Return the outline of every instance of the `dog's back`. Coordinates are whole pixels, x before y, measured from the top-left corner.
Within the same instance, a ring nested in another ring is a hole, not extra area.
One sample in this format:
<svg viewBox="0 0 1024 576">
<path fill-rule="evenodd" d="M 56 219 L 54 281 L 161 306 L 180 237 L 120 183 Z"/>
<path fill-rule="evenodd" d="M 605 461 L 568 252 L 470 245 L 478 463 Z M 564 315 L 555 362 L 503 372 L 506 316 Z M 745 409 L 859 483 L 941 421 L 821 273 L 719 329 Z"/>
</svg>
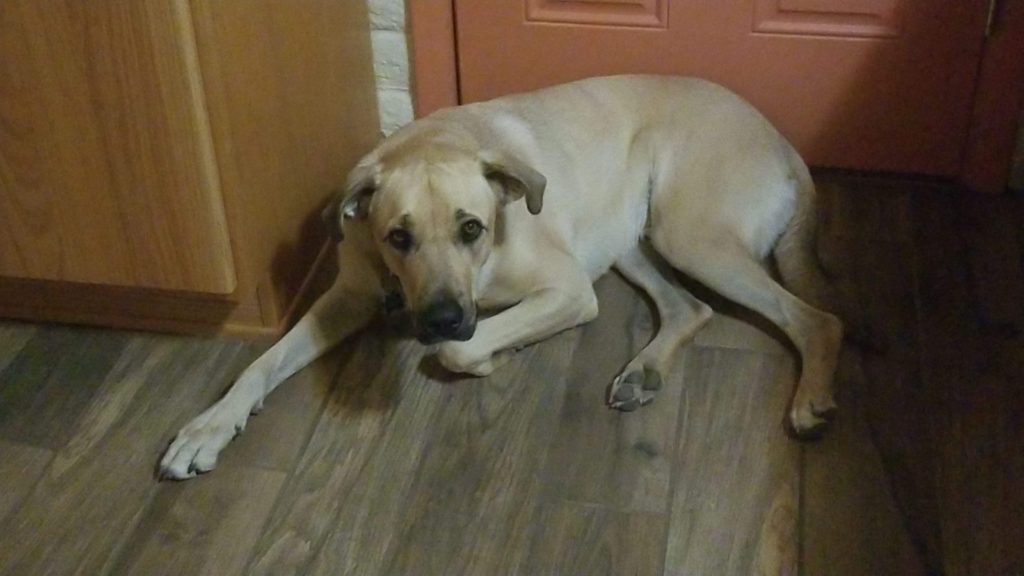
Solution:
<svg viewBox="0 0 1024 576">
<path fill-rule="evenodd" d="M 592 279 L 605 272 L 620 255 L 648 230 L 662 225 L 688 229 L 695 235 L 721 235 L 724 228 L 759 257 L 766 256 L 805 197 L 799 187 L 809 180 L 804 164 L 777 130 L 747 102 L 721 86 L 696 78 L 625 75 L 590 79 L 442 111 L 428 118 L 429 123 L 463 127 L 484 148 L 497 141 L 548 177 L 544 211 L 538 220 L 512 213 L 526 229 L 542 223 L 568 250 L 579 255 Z"/>
</svg>

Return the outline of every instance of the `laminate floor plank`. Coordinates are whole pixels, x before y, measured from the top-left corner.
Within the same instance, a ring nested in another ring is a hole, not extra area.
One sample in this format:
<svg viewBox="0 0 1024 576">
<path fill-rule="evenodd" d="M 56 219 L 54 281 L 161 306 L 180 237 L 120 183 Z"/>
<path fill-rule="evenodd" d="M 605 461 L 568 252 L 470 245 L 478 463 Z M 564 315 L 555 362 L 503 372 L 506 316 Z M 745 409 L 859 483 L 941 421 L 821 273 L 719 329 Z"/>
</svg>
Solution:
<svg viewBox="0 0 1024 576">
<path fill-rule="evenodd" d="M 870 576 L 882 574 L 897 574 L 905 576 L 924 576 L 930 572 L 914 543 L 892 492 L 892 487 L 881 456 L 874 442 L 863 403 L 866 386 L 863 381 L 849 380 L 838 391 L 836 399 L 841 411 L 823 439 L 803 446 L 803 483 L 801 523 L 801 564 L 803 573 L 809 575 L 852 576 Z M 852 366 L 845 371 L 856 371 Z"/>
<path fill-rule="evenodd" d="M 42 448 L 14 443 L 4 440 L 0 440 L 0 481 L 4 485 L 0 493 L 0 533 L 6 532 L 7 525 L 4 520 L 28 495 L 35 486 L 46 466 L 53 457 L 53 452 Z"/>
<path fill-rule="evenodd" d="M 996 239 L 990 230 L 1007 232 L 1009 219 L 1017 219 L 1019 203 L 983 207 L 960 195 L 938 199 L 918 198 L 914 247 L 918 254 L 920 297 L 919 318 L 922 341 L 923 383 L 935 401 L 930 413 L 936 463 L 933 480 L 939 504 L 934 519 L 940 531 L 939 557 L 943 572 L 954 576 L 980 574 L 1014 574 L 1024 572 L 1024 552 L 1019 544 L 1024 538 L 1024 453 L 1019 449 L 1024 442 L 1024 391 L 1020 385 L 1024 367 L 1024 336 L 1012 327 L 1021 325 L 1020 308 L 1005 301 L 1002 296 L 980 286 L 984 281 L 1000 282 L 1007 293 L 1024 294 L 1018 262 L 1004 256 L 981 256 L 983 251 L 1020 250 L 989 245 L 993 242 L 1019 242 L 1020 236 Z M 993 275 L 991 268 L 999 262 L 1012 269 L 982 279 L 978 273 Z"/>
<path fill-rule="evenodd" d="M 906 478 L 912 476 L 905 463 L 917 461 L 914 444 L 903 439 L 929 426 L 921 414 L 908 414 L 892 409 L 896 406 L 911 405 L 918 401 L 919 382 L 913 264 L 909 247 L 909 233 L 892 220 L 893 214 L 905 215 L 909 209 L 909 195 L 895 190 L 875 197 L 868 210 L 854 211 L 847 208 L 864 192 L 860 183 L 834 182 L 826 189 L 848 209 L 824 214 L 829 223 L 822 228 L 840 264 L 836 272 L 846 278 L 873 278 L 855 285 L 853 310 L 862 315 L 887 345 L 884 351 L 862 354 L 853 347 L 846 347 L 836 382 L 839 415 L 822 440 L 803 445 L 804 473 L 801 532 L 802 567 L 805 574 L 865 575 L 882 574 L 926 574 L 928 569 L 913 539 L 893 491 L 889 471 Z M 879 437 L 887 439 L 881 451 L 874 439 Z M 879 238 L 877 230 L 889 230 Z"/>
<path fill-rule="evenodd" d="M 800 482 L 800 446 L 787 435 L 782 424 L 796 377 L 793 360 L 784 357 L 738 350 L 694 348 L 686 351 L 682 361 L 683 394 L 672 482 L 673 495 L 668 533 L 665 574 L 796 574 L 798 559 L 797 525 Z"/>
<path fill-rule="evenodd" d="M 257 467 L 285 472 L 290 472 L 301 455 L 330 397 L 342 364 L 351 356 L 351 348 L 342 348 L 326 355 L 279 385 L 264 401 L 264 410 L 249 419 L 245 431 L 233 440 L 229 448 L 223 452 L 218 466 Z M 261 344 L 247 344 L 242 348 L 238 365 L 245 366 L 258 357 L 267 347 Z M 194 414 L 188 416 L 179 424 L 184 425 Z M 232 383 L 241 372 L 231 375 Z"/>
<path fill-rule="evenodd" d="M 317 573 L 329 574 L 340 565 L 348 566 L 347 558 L 359 559 L 352 567 L 352 574 L 505 574 L 525 544 L 531 526 L 533 503 L 542 487 L 540 474 L 565 393 L 566 374 L 580 333 L 570 330 L 519 352 L 510 362 L 487 378 L 458 379 L 446 385 L 431 381 L 427 386 L 446 386 L 446 399 L 429 428 L 429 439 L 419 455 L 408 486 L 401 495 L 382 482 L 364 482 L 358 501 L 365 501 L 370 526 L 380 527 L 371 543 L 368 532 L 339 524 L 332 540 L 315 566 Z M 389 542 L 386 549 L 375 541 Z M 375 511 L 374 503 L 386 503 Z M 378 552 L 367 558 L 366 551 Z M 373 463 L 366 473 L 373 473 Z"/>
<path fill-rule="evenodd" d="M 431 385 L 430 378 L 417 369 L 424 355 L 423 346 L 377 333 L 367 333 L 356 345 L 355 353 L 340 372 L 339 380 L 309 441 L 280 495 L 245 573 L 252 574 L 308 574 L 314 570 L 313 563 L 321 556 L 335 553 L 324 549 L 335 530 L 351 530 L 363 556 L 348 558 L 332 568 L 335 574 L 352 573 L 373 574 L 376 570 L 362 562 L 385 562 L 381 552 L 389 543 L 375 538 L 380 525 L 391 526 L 391 518 L 368 516 L 390 506 L 390 515 L 400 514 L 399 506 L 406 494 L 437 411 L 447 396 L 442 386 Z M 392 502 L 364 500 L 365 491 L 374 489 L 376 484 L 390 491 Z"/>
<path fill-rule="evenodd" d="M 37 446 L 57 451 L 68 441 L 78 418 L 130 339 L 127 334 L 113 331 L 91 330 L 59 327 L 37 332 L 0 373 L 0 438 Z"/>
<path fill-rule="evenodd" d="M 6 574 L 100 574 L 116 559 L 118 552 L 159 486 L 154 477 L 156 460 L 167 442 L 170 425 L 184 413 L 193 413 L 214 398 L 212 394 L 196 394 L 194 381 L 223 380 L 236 368 L 232 360 L 241 345 L 223 341 L 141 336 L 135 335 L 104 378 L 100 378 L 92 401 L 86 405 L 76 422 L 67 445 L 57 452 L 32 493 L 6 522 L 5 540 L 17 544 L 0 548 L 0 565 Z"/>
<path fill-rule="evenodd" d="M 659 575 L 663 573 L 665 542 L 668 518 L 666 514 L 643 512 L 623 512 L 606 507 L 567 501 L 542 504 L 534 521 L 538 527 L 542 527 L 543 537 L 533 539 L 521 562 L 514 570 L 489 572 L 489 574 L 515 574 L 545 576 L 578 575 L 597 576 L 604 575 L 611 576 L 628 575 L 632 576 Z"/>
<path fill-rule="evenodd" d="M 13 359 L 19 354 L 35 333 L 36 329 L 33 325 L 13 322 L 0 322 L 0 375 Z"/>
<path fill-rule="evenodd" d="M 877 178 L 842 174 L 829 174 L 815 179 L 818 196 L 820 222 L 822 231 L 829 236 L 869 242 L 877 241 L 885 244 L 909 241 L 912 235 L 912 203 L 909 191 L 925 193 L 942 193 L 942 187 L 932 184 L 896 179 L 886 180 Z"/>
<path fill-rule="evenodd" d="M 990 198 L 958 198 L 957 211 L 963 223 L 958 227 L 962 232 L 970 303 L 980 330 L 987 335 L 1012 337 L 1024 331 L 1024 247 L 1022 214 L 1020 199 L 994 197 Z"/>
<path fill-rule="evenodd" d="M 110 574 L 137 574 L 141 576 L 174 575 L 182 574 L 219 576 L 233 574 L 241 574 L 286 477 L 286 472 L 229 465 L 200 482 L 167 484 L 158 491 L 112 569 Z"/>
<path fill-rule="evenodd" d="M 668 507 L 672 456 L 674 452 L 676 423 L 683 386 L 678 369 L 663 375 L 663 384 L 652 403 L 633 412 L 623 412 L 606 408 L 607 389 L 613 380 L 653 336 L 653 313 L 632 287 L 616 275 L 608 275 L 596 284 L 601 310 L 598 318 L 582 328 L 581 340 L 568 372 L 568 386 L 556 429 L 550 439 L 549 453 L 544 471 L 546 488 L 543 498 L 550 503 L 562 500 L 606 506 L 618 511 L 666 513 Z"/>
<path fill-rule="evenodd" d="M 723 306 L 719 304 L 714 307 L 715 312 L 712 318 L 695 336 L 692 344 L 704 348 L 720 348 L 752 351 L 777 355 L 790 355 L 794 354 L 786 338 L 780 331 L 765 327 L 766 321 L 757 317 L 753 312 L 741 310 L 734 305 Z"/>
</svg>

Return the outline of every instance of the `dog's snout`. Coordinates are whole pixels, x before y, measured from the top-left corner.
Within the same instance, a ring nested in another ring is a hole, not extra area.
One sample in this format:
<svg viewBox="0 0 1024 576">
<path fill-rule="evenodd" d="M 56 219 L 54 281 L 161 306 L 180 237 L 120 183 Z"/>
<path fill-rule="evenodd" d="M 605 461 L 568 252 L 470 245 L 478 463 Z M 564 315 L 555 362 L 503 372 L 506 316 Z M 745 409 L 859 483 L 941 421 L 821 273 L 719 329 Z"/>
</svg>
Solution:
<svg viewBox="0 0 1024 576">
<path fill-rule="evenodd" d="M 462 307 L 456 300 L 446 298 L 435 301 L 425 309 L 421 317 L 422 324 L 432 335 L 442 338 L 452 338 L 458 335 L 462 326 L 465 316 L 465 312 Z"/>
</svg>

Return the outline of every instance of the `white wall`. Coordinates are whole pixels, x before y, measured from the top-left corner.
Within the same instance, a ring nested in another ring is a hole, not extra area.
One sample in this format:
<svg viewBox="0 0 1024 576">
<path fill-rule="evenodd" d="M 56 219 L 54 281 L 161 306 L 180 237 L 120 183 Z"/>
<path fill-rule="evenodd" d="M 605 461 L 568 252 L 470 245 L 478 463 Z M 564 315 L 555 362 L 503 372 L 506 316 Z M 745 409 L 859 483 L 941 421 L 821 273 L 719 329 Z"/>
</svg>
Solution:
<svg viewBox="0 0 1024 576">
<path fill-rule="evenodd" d="M 412 120 L 413 112 L 410 88 L 410 71 L 407 44 L 405 7 L 404 0 L 367 0 L 370 15 L 371 39 L 378 96 L 381 131 L 385 136 Z"/>
</svg>

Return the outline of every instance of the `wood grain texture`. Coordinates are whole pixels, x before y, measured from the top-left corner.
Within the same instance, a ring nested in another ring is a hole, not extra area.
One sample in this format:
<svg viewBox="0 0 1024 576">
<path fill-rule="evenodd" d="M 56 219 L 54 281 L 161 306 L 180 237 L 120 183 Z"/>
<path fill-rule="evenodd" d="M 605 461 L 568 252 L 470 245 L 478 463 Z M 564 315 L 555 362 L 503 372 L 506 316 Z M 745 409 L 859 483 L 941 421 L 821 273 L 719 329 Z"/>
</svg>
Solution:
<svg viewBox="0 0 1024 576">
<path fill-rule="evenodd" d="M 10 323 L 0 325 L 0 374 L 4 370 L 9 363 L 18 355 L 35 333 L 35 327 L 28 324 L 20 324 Z"/>
<path fill-rule="evenodd" d="M 185 574 L 218 576 L 241 573 L 286 476 L 284 472 L 266 470 L 258 468 L 229 466 L 220 470 L 206 482 L 163 486 L 147 509 L 111 573 L 148 576 Z"/>
<path fill-rule="evenodd" d="M 232 361 L 240 344 L 137 337 L 127 346 L 95 392 L 92 401 L 77 420 L 71 440 L 59 450 L 30 496 L 6 523 L 5 540 L 17 544 L 0 548 L 0 567 L 4 574 L 69 573 L 96 574 L 113 562 L 158 488 L 153 476 L 155 463 L 172 432 L 172 424 L 206 406 L 226 383 L 225 379 L 243 367 Z"/>
<path fill-rule="evenodd" d="M 538 516 L 534 520 L 535 534 L 521 564 L 511 573 L 537 575 L 563 575 L 567 574 L 616 576 L 621 575 L 645 576 L 662 574 L 667 523 L 667 515 L 659 513 L 618 511 L 605 507 L 567 501 L 541 505 Z M 500 567 L 491 573 L 502 573 Z"/>
<path fill-rule="evenodd" d="M 1024 337 L 1020 328 L 1024 323 L 1017 306 L 996 300 L 1004 290 L 983 287 L 989 282 L 1001 285 L 1007 294 L 1024 295 L 1020 258 L 1004 259 L 1001 250 L 1020 250 L 1022 214 L 1019 202 L 1004 198 L 988 205 L 966 201 L 962 196 L 950 196 L 931 203 L 918 202 L 914 242 L 918 265 L 919 307 L 923 384 L 933 399 L 927 408 L 932 414 L 930 431 L 934 489 L 938 506 L 927 512 L 939 531 L 941 569 L 948 574 L 1015 574 L 1024 571 L 1024 553 L 1018 543 L 1024 539 L 1024 525 L 1019 521 L 1024 507 L 1024 455 L 1019 448 L 1024 439 L 1020 416 L 1024 411 L 1024 397 L 1020 385 L 1020 374 L 1024 373 Z M 991 246 L 992 233 L 1014 229 L 1014 237 L 999 239 L 1017 248 Z M 1002 262 L 1014 261 L 995 278 L 975 275 Z M 993 323 L 991 314 L 999 312 L 1005 322 Z"/>
<path fill-rule="evenodd" d="M 673 493 L 665 568 L 665 574 L 796 574 L 798 559 L 797 522 L 800 481 L 800 446 L 787 436 L 782 425 L 796 376 L 792 359 L 727 349 L 687 350 L 682 361 L 683 400 L 679 420 L 679 436 L 673 464 Z"/>
<path fill-rule="evenodd" d="M 179 58 L 189 81 L 169 84 L 174 94 L 155 93 L 168 108 L 194 114 L 196 126 L 207 122 L 206 137 L 184 142 L 211 159 L 224 220 L 217 227 L 234 267 L 232 285 L 220 290 L 206 290 L 181 284 L 125 282 L 132 287 L 21 278 L 0 266 L 0 316 L 192 333 L 219 332 L 277 334 L 296 316 L 299 291 L 319 254 L 325 252 L 319 213 L 327 197 L 340 188 L 351 165 L 374 144 L 379 133 L 365 3 L 324 0 L 296 3 L 250 0 L 223 2 L 176 0 L 172 3 L 140 2 L 125 6 L 64 7 L 34 24 L 53 34 L 36 34 L 31 41 L 67 48 L 56 27 L 102 36 L 125 28 L 136 35 L 113 40 L 144 42 L 148 33 L 162 42 L 145 52 L 103 62 L 108 73 L 136 79 L 130 67 L 161 63 L 160 74 L 176 72 L 164 59 Z M 82 217 L 74 222 L 97 238 L 72 238 L 72 246 L 109 253 L 111 261 L 132 257 L 160 270 L 164 263 L 136 250 L 117 227 L 103 225 L 118 206 L 113 201 L 89 206 L 61 206 L 62 211 Z M 64 225 L 50 217 L 48 199 L 35 191 L 54 184 L 34 172 L 15 182 L 32 196 L 17 209 L 35 234 L 63 235 Z M 16 85 L 9 96 L 0 84 L 0 119 L 16 133 L 11 145 L 38 136 L 33 126 L 22 126 L 42 104 Z M 70 163 L 65 156 L 84 153 L 73 146 L 66 155 L 45 159 L 72 174 L 88 169 L 108 179 L 148 159 L 149 150 L 129 151 L 117 158 L 105 156 L 109 148 L 98 149 L 92 164 Z M 160 227 L 174 225 L 180 209 L 146 204 L 144 215 L 169 216 L 155 224 L 144 219 L 132 220 L 132 226 L 149 226 L 153 241 L 163 241 Z M 158 158 L 165 179 L 190 166 L 172 150 Z M 0 14 L 31 15 L 47 11 L 46 3 L 15 2 L 5 6 Z M 113 13 L 93 25 L 51 20 L 80 13 Z M 0 223 L 8 220 L 8 175 L 0 167 Z M 21 55 L 32 43 L 6 33 L 0 41 L 18 44 L 4 54 Z M 119 117 L 120 94 L 110 93 L 110 115 L 123 124 L 132 118 Z M 20 145 L 10 152 L 19 163 L 40 163 Z M 191 235 L 187 242 L 204 242 L 200 255 L 214 257 L 218 246 Z M 62 244 L 32 243 L 33 249 L 59 255 Z M 8 227 L 0 226 L 0 257 L 11 244 Z M 183 259 L 192 244 L 175 242 L 173 256 Z M 130 100 L 132 113 L 158 115 L 138 102 Z M 164 37 L 172 31 L 192 41 L 174 44 Z M 188 222 L 195 227 L 216 214 L 203 212 Z M 146 203 L 149 196 L 140 194 L 130 197 L 136 204 Z M 166 130 L 184 131 L 188 124 L 179 122 Z M 183 184 L 185 196 L 203 191 Z M 7 105 L 16 108 L 9 124 L 5 115 Z M 181 55 L 163 54 L 170 48 L 181 48 Z M 134 133 L 120 130 L 116 135 L 126 140 Z M 104 81 L 94 91 L 113 91 Z M 72 96 L 88 101 L 90 95 L 84 92 Z M 14 17 L 3 25 L 13 26 L 21 21 Z M 6 132 L 0 155 L 7 154 Z M 74 176 L 82 187 L 89 178 Z"/>
<path fill-rule="evenodd" d="M 596 283 L 600 312 L 596 320 L 582 328 L 581 342 L 569 371 L 568 385 L 557 428 L 550 441 L 550 451 L 544 471 L 547 501 L 568 500 L 607 507 L 625 512 L 666 513 L 671 495 L 670 474 L 676 439 L 676 423 L 683 386 L 679 372 L 663 375 L 663 387 L 650 405 L 634 413 L 624 413 L 606 408 L 607 387 L 653 335 L 652 312 L 634 289 L 618 276 L 610 275 Z"/>
<path fill-rule="evenodd" d="M 235 276 L 192 29 L 186 0 L 170 2 L 146 1 L 128 3 L 106 2 L 66 5 L 55 2 L 6 1 L 0 15 L 4 75 L 0 75 L 0 115 L 3 134 L 0 167 L 0 274 L 16 277 L 222 293 L 234 290 Z"/>
<path fill-rule="evenodd" d="M 916 445 L 916 437 L 927 424 L 927 415 L 893 408 L 922 403 L 918 359 L 918 340 L 914 316 L 913 262 L 909 245 L 911 235 L 910 196 L 907 185 L 835 178 L 820 187 L 822 199 L 822 250 L 831 255 L 830 269 L 849 290 L 846 296 L 856 303 L 850 308 L 863 316 L 886 344 L 885 351 L 862 354 L 852 348 L 845 349 L 837 376 L 837 401 L 843 408 L 824 440 L 804 446 L 802 564 L 806 574 L 926 574 L 929 570 L 916 549 L 922 537 L 920 530 L 914 535 L 907 527 L 926 528 L 920 516 L 905 517 L 901 510 L 909 499 L 928 499 L 931 491 L 908 487 L 921 480 L 928 454 Z M 871 282 L 849 280 L 871 278 Z"/>
<path fill-rule="evenodd" d="M 842 408 L 842 413 L 831 426 L 827 437 L 818 442 L 804 446 L 802 505 L 801 566 L 805 574 L 827 574 L 844 576 L 890 574 L 924 576 L 930 573 L 916 549 L 893 494 L 883 460 L 873 440 L 864 404 L 864 396 L 871 392 L 863 378 L 856 375 L 855 359 L 848 356 L 842 369 L 836 401 Z"/>
<path fill-rule="evenodd" d="M 4 525 L 3 521 L 27 496 L 35 486 L 45 467 L 53 456 L 53 452 L 46 449 L 0 440 L 0 479 L 3 479 L 4 488 L 0 493 L 0 525 Z"/>
<path fill-rule="evenodd" d="M 352 573 L 379 565 L 384 573 L 465 574 L 490 574 L 510 571 L 536 521 L 531 503 L 538 501 L 544 482 L 541 472 L 550 440 L 557 433 L 556 418 L 565 396 L 566 371 L 580 334 L 573 330 L 521 351 L 507 364 L 486 379 L 458 379 L 447 386 L 445 402 L 435 415 L 428 442 L 421 452 L 407 492 L 400 496 L 399 505 L 379 534 L 390 544 L 381 548 L 383 563 L 362 553 L 369 544 L 362 530 L 337 530 L 352 536 L 348 550 L 357 558 L 365 558 Z M 329 545 L 316 567 L 326 575 L 347 550 Z M 378 487 L 367 491 L 367 501 L 384 500 L 376 494 L 394 494 Z"/>
<path fill-rule="evenodd" d="M 82 332 L 70 329 L 58 328 L 38 332 L 0 374 L 0 436 L 15 441 L 55 450 L 62 448 L 74 434 L 74 427 L 88 406 L 97 390 L 129 340 L 128 335 L 107 333 L 100 331 Z"/>
<path fill-rule="evenodd" d="M 258 302 L 237 302 L 228 297 L 90 284 L 11 278 L 3 276 L 0 280 L 0 317 L 28 320 L 104 326 L 108 327 L 199 334 L 219 332 L 232 325 L 261 327 L 262 317 Z"/>
<path fill-rule="evenodd" d="M 266 399 L 263 411 L 249 421 L 245 431 L 233 441 L 232 449 L 224 453 L 219 466 L 257 467 L 285 472 L 291 471 L 300 457 L 329 399 L 342 364 L 349 359 L 351 350 L 342 349 L 325 356 L 295 375 Z M 256 358 L 267 346 L 249 344 L 242 354 L 241 364 L 245 364 Z"/>
<path fill-rule="evenodd" d="M 366 517 L 366 506 L 387 506 L 387 501 L 371 502 L 353 496 L 357 491 L 371 489 L 365 482 L 378 482 L 386 489 L 399 490 L 412 481 L 410 467 L 414 467 L 421 443 L 425 441 L 433 413 L 441 401 L 442 391 L 414 370 L 423 351 L 410 343 L 392 343 L 379 334 L 368 334 L 359 344 L 355 354 L 338 376 L 338 385 L 276 505 L 246 571 L 251 574 L 306 574 L 324 546 L 326 540 L 335 528 L 361 530 L 363 523 L 377 519 Z M 352 558 L 345 566 L 336 566 L 337 573 L 352 569 Z M 379 458 L 376 470 L 364 471 L 375 457 Z M 350 515 L 345 523 L 338 519 L 343 514 Z M 375 546 L 363 552 L 372 555 Z"/>
<path fill-rule="evenodd" d="M 326 235 L 319 216 L 326 199 L 343 187 L 348 170 L 377 142 L 379 130 L 366 9 L 364 2 L 309 1 L 299 4 L 262 0 L 227 2 L 192 0 L 191 5 L 215 145 L 238 265 L 238 300 L 259 302 L 264 326 L 278 326 L 319 252 Z"/>
<path fill-rule="evenodd" d="M 707 324 L 696 333 L 692 345 L 704 348 L 720 348 L 753 351 L 777 355 L 791 355 L 795 352 L 784 333 L 767 320 L 755 313 L 723 298 L 694 282 L 682 278 L 685 287 L 696 297 L 713 308 L 714 314 Z"/>
</svg>

